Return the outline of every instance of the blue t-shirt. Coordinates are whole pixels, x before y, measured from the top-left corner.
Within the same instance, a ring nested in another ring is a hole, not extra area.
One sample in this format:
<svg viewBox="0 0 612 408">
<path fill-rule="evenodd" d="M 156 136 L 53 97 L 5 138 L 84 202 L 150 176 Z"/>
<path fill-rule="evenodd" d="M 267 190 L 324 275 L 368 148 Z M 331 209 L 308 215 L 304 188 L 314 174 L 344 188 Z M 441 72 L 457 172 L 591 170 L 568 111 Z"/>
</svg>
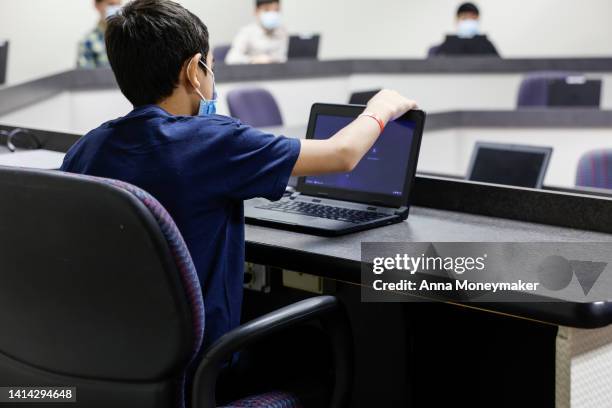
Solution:
<svg viewBox="0 0 612 408">
<path fill-rule="evenodd" d="M 300 140 L 273 136 L 244 125 L 234 119 L 217 115 L 207 117 L 173 116 L 157 106 L 151 105 L 136 109 L 124 117 L 104 124 L 86 135 L 69 150 L 62 167 L 63 171 L 121 180 L 137 186 L 152 194 L 169 212 L 184 237 L 198 273 L 202 287 L 206 312 L 205 347 L 240 323 L 244 266 L 244 217 L 243 200 L 259 197 L 275 200 L 282 198 L 300 151 Z"/>
</svg>

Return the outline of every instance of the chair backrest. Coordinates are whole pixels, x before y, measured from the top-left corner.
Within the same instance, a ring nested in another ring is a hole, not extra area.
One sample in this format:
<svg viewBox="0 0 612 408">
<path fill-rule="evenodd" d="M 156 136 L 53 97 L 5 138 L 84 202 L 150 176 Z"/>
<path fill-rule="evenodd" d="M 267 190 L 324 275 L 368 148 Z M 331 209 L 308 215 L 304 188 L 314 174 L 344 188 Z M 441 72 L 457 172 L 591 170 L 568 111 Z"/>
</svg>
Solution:
<svg viewBox="0 0 612 408">
<path fill-rule="evenodd" d="M 283 120 L 278 106 L 274 97 L 269 91 L 259 88 L 254 88 L 250 89 L 238 89 L 229 92 L 227 96 L 228 104 L 230 115 L 253 127 L 271 127 L 283 125 Z"/>
<path fill-rule="evenodd" d="M 223 45 L 215 47 L 214 46 L 213 53 L 213 57 L 215 62 L 218 63 L 225 63 L 225 60 L 231 48 L 231 45 Z"/>
<path fill-rule="evenodd" d="M 576 181 L 576 185 L 580 187 L 588 187 L 595 188 L 612 189 L 612 149 L 602 149 L 588 152 L 581 157 L 578 165 Z"/>
<path fill-rule="evenodd" d="M 352 93 L 349 100 L 349 104 L 358 105 L 367 105 L 370 100 L 378 93 L 380 92 L 380 88 L 375 90 L 371 90 L 355 92 Z"/>
<path fill-rule="evenodd" d="M 528 74 L 522 81 L 519 90 L 518 100 L 517 104 L 519 108 L 524 107 L 545 107 L 549 106 L 549 83 L 553 80 L 566 78 L 572 76 L 581 75 L 577 73 L 554 71 L 542 71 Z"/>
<path fill-rule="evenodd" d="M 204 309 L 200 286 L 193 263 L 182 238 L 171 218 L 159 203 L 146 192 L 122 182 L 60 173 L 0 167 L 0 362 L 0 384 L 7 386 L 77 386 L 77 401 L 73 407 L 184 407 L 184 379 L 189 364 L 201 346 L 204 327 Z"/>
<path fill-rule="evenodd" d="M 429 58 L 437 56 L 439 51 L 441 47 L 441 45 L 434 45 L 428 49 L 427 57 Z"/>
</svg>

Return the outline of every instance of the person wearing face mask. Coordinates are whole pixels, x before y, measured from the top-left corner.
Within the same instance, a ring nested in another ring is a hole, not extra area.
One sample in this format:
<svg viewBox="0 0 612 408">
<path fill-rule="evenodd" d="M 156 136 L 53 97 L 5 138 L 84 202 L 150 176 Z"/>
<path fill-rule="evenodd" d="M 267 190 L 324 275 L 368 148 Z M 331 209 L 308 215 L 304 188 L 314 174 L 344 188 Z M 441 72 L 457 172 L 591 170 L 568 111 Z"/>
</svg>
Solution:
<svg viewBox="0 0 612 408">
<path fill-rule="evenodd" d="M 118 13 L 121 7 L 121 0 L 94 0 L 94 5 L 100 17 L 98 23 L 94 29 L 79 43 L 77 63 L 78 68 L 90 69 L 108 66 L 108 61 L 104 39 L 105 32 L 107 24 L 107 19 Z"/>
<path fill-rule="evenodd" d="M 480 27 L 480 12 L 477 6 L 472 3 L 464 3 L 457 9 L 456 20 L 456 35 L 448 36 L 444 43 L 430 49 L 429 56 L 454 56 L 479 55 L 500 56 L 493 43 L 482 33 Z"/>
<path fill-rule="evenodd" d="M 282 24 L 282 18 L 280 4 L 280 0 L 256 0 L 256 21 L 241 29 L 233 41 L 232 46 L 225 60 L 226 64 L 253 64 L 282 63 L 287 61 L 287 57 L 289 38 L 288 32 Z"/>
<path fill-rule="evenodd" d="M 206 314 L 205 348 L 240 323 L 244 271 L 245 233 L 242 201 L 257 197 L 279 200 L 283 195 L 290 177 L 351 171 L 372 147 L 386 124 L 415 107 L 415 103 L 392 91 L 383 91 L 371 100 L 362 116 L 328 140 L 303 140 L 276 136 L 254 129 L 232 118 L 216 114 L 217 92 L 208 29 L 200 19 L 172 0 L 134 0 L 126 5 L 119 14 L 109 19 L 106 35 L 108 57 L 120 90 L 135 108 L 124 117 L 109 121 L 81 138 L 68 152 L 61 169 L 68 172 L 109 178 L 131 183 L 149 192 L 167 209 L 183 235 L 202 285 Z"/>
<path fill-rule="evenodd" d="M 458 8 L 457 15 L 457 36 L 460 38 L 470 39 L 480 35 L 480 12 L 476 5 L 472 3 L 464 3 Z"/>
</svg>

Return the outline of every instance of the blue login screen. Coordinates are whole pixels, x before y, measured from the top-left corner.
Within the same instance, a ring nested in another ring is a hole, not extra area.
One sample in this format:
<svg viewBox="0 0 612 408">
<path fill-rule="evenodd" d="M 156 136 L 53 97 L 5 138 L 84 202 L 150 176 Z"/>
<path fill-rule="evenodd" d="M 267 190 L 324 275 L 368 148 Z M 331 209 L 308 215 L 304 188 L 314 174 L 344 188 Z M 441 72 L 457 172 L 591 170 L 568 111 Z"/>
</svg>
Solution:
<svg viewBox="0 0 612 408">
<path fill-rule="evenodd" d="M 383 133 L 373 147 L 353 171 L 348 173 L 309 177 L 305 178 L 305 183 L 309 185 L 346 190 L 397 196 L 402 196 L 405 183 L 405 179 L 409 162 L 415 127 L 415 123 L 410 121 L 396 121 L 388 124 Z M 315 126 L 314 139 L 321 140 L 327 139 L 352 122 L 355 118 L 319 115 Z"/>
</svg>

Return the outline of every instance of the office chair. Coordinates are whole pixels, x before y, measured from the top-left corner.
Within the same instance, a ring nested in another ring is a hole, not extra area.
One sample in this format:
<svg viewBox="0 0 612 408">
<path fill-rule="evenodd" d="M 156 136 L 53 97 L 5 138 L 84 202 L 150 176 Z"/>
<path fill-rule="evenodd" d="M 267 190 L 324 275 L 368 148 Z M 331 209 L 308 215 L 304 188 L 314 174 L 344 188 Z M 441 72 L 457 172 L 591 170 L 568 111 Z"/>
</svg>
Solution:
<svg viewBox="0 0 612 408">
<path fill-rule="evenodd" d="M 215 62 L 218 63 L 225 63 L 225 60 L 231 48 L 231 45 L 220 45 L 222 46 L 218 46 L 213 49 L 213 57 Z"/>
<path fill-rule="evenodd" d="M 441 45 L 434 45 L 428 49 L 427 57 L 430 58 L 438 56 L 438 53 L 441 47 Z"/>
<path fill-rule="evenodd" d="M 375 90 L 369 90 L 365 91 L 353 92 L 350 96 L 349 100 L 349 104 L 358 105 L 367 105 L 370 100 L 377 94 L 382 90 L 380 88 Z"/>
<path fill-rule="evenodd" d="M 579 187 L 599 188 L 606 189 L 612 189 L 612 149 L 602 149 L 588 152 L 582 156 L 579 162 L 577 171 L 576 184 Z"/>
<path fill-rule="evenodd" d="M 563 79 L 572 76 L 577 76 L 581 74 L 568 72 L 548 71 L 529 73 L 522 81 L 519 89 L 518 102 L 517 104 L 519 108 L 538 107 L 549 107 L 549 94 L 548 90 L 550 81 L 557 79 Z"/>
<path fill-rule="evenodd" d="M 335 297 L 315 297 L 279 310 L 246 324 L 227 334 L 206 350 L 200 350 L 205 332 L 204 307 L 201 288 L 190 254 L 175 224 L 159 202 L 142 190 L 123 182 L 62 173 L 0 167 L 0 257 L 0 385 L 5 386 L 71 386 L 77 389 L 77 402 L 60 405 L 76 408 L 215 407 L 215 385 L 220 366 L 239 350 L 301 323 L 319 321 L 328 333 L 334 353 L 334 385 L 330 407 L 346 407 L 350 395 L 352 366 L 350 328 L 345 314 Z M 230 407 L 297 407 L 301 403 L 290 393 L 268 390 L 272 392 L 236 402 Z"/>
<path fill-rule="evenodd" d="M 268 127 L 283 126 L 283 120 L 277 103 L 274 97 L 269 91 L 259 88 L 253 88 L 249 89 L 239 89 L 229 92 L 227 96 L 228 105 L 231 116 L 240 120 L 244 123 L 254 127 Z"/>
</svg>

